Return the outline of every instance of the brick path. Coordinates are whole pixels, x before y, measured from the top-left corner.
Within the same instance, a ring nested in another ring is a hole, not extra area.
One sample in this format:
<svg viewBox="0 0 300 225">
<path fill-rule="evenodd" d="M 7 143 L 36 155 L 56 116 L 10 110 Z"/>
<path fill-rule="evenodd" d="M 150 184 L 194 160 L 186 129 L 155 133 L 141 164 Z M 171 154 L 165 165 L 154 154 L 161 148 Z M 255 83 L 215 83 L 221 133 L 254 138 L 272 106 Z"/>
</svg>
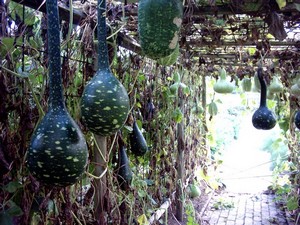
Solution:
<svg viewBox="0 0 300 225">
<path fill-rule="evenodd" d="M 219 194 L 215 194 L 211 200 L 202 218 L 204 222 L 203 224 L 216 225 L 272 225 L 276 224 L 281 225 L 291 225 L 291 223 L 288 223 L 285 217 L 283 212 L 277 207 L 274 201 L 274 195 L 270 194 L 236 194 L 223 192 L 220 196 Z"/>
</svg>

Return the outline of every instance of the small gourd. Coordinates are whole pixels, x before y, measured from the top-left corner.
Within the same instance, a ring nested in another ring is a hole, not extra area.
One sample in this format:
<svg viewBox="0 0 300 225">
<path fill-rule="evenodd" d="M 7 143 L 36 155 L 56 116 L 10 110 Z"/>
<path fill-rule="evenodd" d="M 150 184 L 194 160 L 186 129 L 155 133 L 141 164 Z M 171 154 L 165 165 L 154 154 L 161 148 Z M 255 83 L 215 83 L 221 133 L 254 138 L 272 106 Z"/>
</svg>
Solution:
<svg viewBox="0 0 300 225">
<path fill-rule="evenodd" d="M 89 130 L 96 134 L 103 136 L 109 136 L 117 132 L 124 124 L 127 118 L 130 106 L 129 105 L 129 99 L 128 94 L 124 87 L 112 73 L 109 66 L 108 53 L 106 39 L 106 23 L 105 19 L 106 5 L 106 0 L 98 0 L 98 23 L 97 27 L 98 37 L 98 69 L 95 75 L 85 87 L 81 100 L 81 111 L 82 121 Z"/>
<path fill-rule="evenodd" d="M 258 76 L 257 71 L 254 76 L 254 90 L 258 92 L 262 91 L 261 90 L 260 82 Z"/>
<path fill-rule="evenodd" d="M 268 108 L 266 104 L 267 98 L 267 89 L 265 81 L 263 77 L 262 70 L 261 66 L 260 68 L 259 66 L 257 73 L 258 78 L 260 83 L 261 91 L 260 100 L 260 104 L 259 108 L 255 111 L 252 117 L 252 122 L 253 126 L 257 129 L 268 130 L 273 129 L 276 124 L 276 119 L 274 113 L 270 110 Z"/>
<path fill-rule="evenodd" d="M 281 82 L 279 80 L 277 76 L 274 76 L 270 84 L 269 89 L 268 87 L 269 92 L 274 93 L 279 93 L 283 91 L 283 86 Z"/>
<path fill-rule="evenodd" d="M 119 147 L 118 158 L 118 164 L 117 179 L 121 189 L 123 190 L 127 190 L 131 183 L 133 175 L 132 170 L 131 170 L 128 157 L 126 153 L 126 148 L 124 145 L 120 145 Z"/>
<path fill-rule="evenodd" d="M 300 78 L 298 78 L 295 83 L 291 86 L 290 91 L 291 94 L 296 96 L 300 95 Z"/>
<path fill-rule="evenodd" d="M 252 83 L 251 78 L 247 77 L 244 77 L 242 81 L 242 88 L 244 92 L 250 92 L 252 88 Z"/>
<path fill-rule="evenodd" d="M 88 154 L 88 150 L 84 136 L 79 128 L 68 112 L 64 102 L 61 72 L 60 49 L 60 33 L 57 0 L 46 0 L 48 23 L 48 43 L 49 65 L 49 92 L 48 111 L 42 119 L 32 136 L 28 152 L 27 162 L 29 170 L 36 179 L 44 184 L 63 187 L 73 184 L 78 180 L 83 173 L 87 164 Z"/>
<path fill-rule="evenodd" d="M 140 0 L 138 6 L 138 29 L 140 42 L 143 53 L 148 57 L 155 60 L 171 55 L 178 46 L 179 36 L 179 32 L 181 27 L 183 14 L 183 4 L 181 0 Z"/>
<path fill-rule="evenodd" d="M 226 80 L 226 70 L 223 68 L 222 67 L 219 71 L 219 75 L 220 79 L 214 84 L 213 88 L 215 92 L 223 94 L 230 93 L 233 91 L 234 87 L 230 82 Z"/>
<path fill-rule="evenodd" d="M 131 152 L 137 156 L 143 156 L 148 150 L 147 142 L 146 141 L 141 131 L 138 126 L 136 121 L 134 119 L 133 125 L 133 129 L 131 135 L 130 133 L 130 138 Z"/>
<path fill-rule="evenodd" d="M 201 190 L 199 186 L 195 183 L 191 183 L 193 184 L 189 184 L 188 188 L 189 187 L 188 193 L 189 191 L 189 197 L 191 198 L 195 198 L 200 196 L 201 194 Z"/>
<path fill-rule="evenodd" d="M 300 111 L 298 110 L 295 115 L 294 120 L 295 125 L 299 130 L 300 128 Z"/>
</svg>

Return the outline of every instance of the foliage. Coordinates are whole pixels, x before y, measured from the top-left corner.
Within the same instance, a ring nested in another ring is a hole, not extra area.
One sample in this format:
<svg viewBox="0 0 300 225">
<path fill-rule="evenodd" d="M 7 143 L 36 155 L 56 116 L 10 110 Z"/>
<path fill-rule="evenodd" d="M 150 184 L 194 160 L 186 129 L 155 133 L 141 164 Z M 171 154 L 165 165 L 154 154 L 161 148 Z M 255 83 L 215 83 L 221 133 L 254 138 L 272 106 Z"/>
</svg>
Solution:
<svg viewBox="0 0 300 225">
<path fill-rule="evenodd" d="M 225 198 L 221 197 L 215 202 L 214 203 L 212 207 L 217 210 L 220 209 L 229 209 L 234 208 L 234 204 L 232 200 L 228 198 Z"/>
<path fill-rule="evenodd" d="M 297 212 L 296 206 L 299 178 L 298 144 L 299 136 L 292 124 L 289 104 L 297 106 L 297 98 L 290 96 L 287 92 L 298 74 L 299 58 L 295 51 L 271 51 L 270 39 L 265 29 L 266 23 L 262 19 L 246 15 L 242 17 L 213 15 L 209 16 L 204 15 L 202 23 L 193 25 L 190 20 L 186 20 L 182 30 L 180 56 L 175 64 L 167 67 L 159 65 L 154 61 L 127 50 L 120 46 L 124 41 L 118 34 L 125 30 L 135 39 L 137 35 L 135 20 L 131 17 L 125 17 L 127 10 L 134 6 L 122 7 L 109 2 L 108 6 L 109 40 L 109 51 L 111 70 L 128 90 L 131 106 L 131 113 L 135 116 L 150 149 L 144 157 L 137 157 L 131 154 L 129 135 L 132 129 L 132 119 L 130 115 L 120 134 L 127 148 L 131 167 L 134 174 L 130 190 L 122 191 L 117 184 L 116 170 L 117 164 L 117 142 L 113 136 L 107 139 L 109 152 L 106 165 L 107 190 L 105 209 L 108 213 L 107 220 L 112 224 L 118 224 L 121 219 L 132 223 L 137 220 L 144 222 L 165 199 L 170 197 L 175 189 L 177 169 L 177 123 L 183 122 L 185 126 L 185 154 L 184 163 L 187 175 L 196 171 L 199 180 L 205 180 L 210 187 L 217 189 L 220 183 L 214 169 L 222 162 L 222 149 L 224 144 L 229 142 L 238 135 L 238 116 L 235 109 L 230 109 L 230 120 L 235 123 L 222 139 L 217 139 L 212 120 L 220 111 L 222 102 L 217 95 L 210 93 L 220 64 L 225 65 L 232 82 L 237 83 L 246 76 L 252 79 L 257 61 L 264 57 L 265 74 L 267 81 L 271 80 L 274 64 L 282 71 L 280 78 L 286 90 L 267 106 L 274 108 L 279 119 L 278 123 L 283 131 L 280 138 L 269 144 L 268 151 L 275 149 L 273 155 L 275 176 L 274 189 L 286 199 L 288 209 Z M 45 15 L 25 7 L 23 16 L 23 7 L 12 1 L 5 1 L 9 8 L 3 7 L 1 24 L 7 29 L 1 30 L 0 61 L 0 167 L 1 180 L 0 211 L 14 216 L 14 222 L 25 224 L 76 223 L 91 224 L 95 222 L 93 200 L 96 191 L 93 185 L 97 179 L 91 175 L 98 165 L 92 157 L 96 144 L 94 137 L 81 123 L 79 107 L 81 95 L 86 84 L 95 73 L 96 44 L 94 35 L 95 25 L 94 7 L 85 4 L 84 10 L 87 16 L 79 26 L 75 25 L 69 34 L 69 22 L 61 21 L 62 44 L 62 64 L 64 93 L 68 110 L 85 134 L 91 157 L 89 165 L 81 181 L 70 187 L 63 189 L 47 187 L 40 184 L 30 175 L 25 165 L 29 140 L 36 126 L 48 106 L 47 47 Z M 219 58 L 211 60 L 197 57 L 204 52 L 217 53 L 223 52 L 232 53 L 239 64 L 227 65 L 232 59 L 225 62 Z M 218 48 L 220 43 L 229 39 L 237 42 L 241 51 L 237 53 L 237 47 Z M 229 4 L 229 1 L 198 1 L 200 6 Z M 186 210 L 192 225 L 195 221 L 192 205 L 188 203 Z M 196 42 L 185 45 L 188 36 L 200 33 Z M 245 104 L 245 110 L 251 108 L 253 102 L 240 92 Z M 211 43 L 203 46 L 197 54 L 193 52 L 194 46 L 207 42 Z M 242 47 L 244 42 L 249 40 L 258 44 L 254 47 Z M 183 110 L 178 107 L 178 93 L 185 102 Z M 191 10 L 187 10 L 184 18 L 191 18 Z M 288 146 L 289 161 L 285 160 L 286 146 Z M 188 9 L 193 1 L 186 1 Z M 283 8 L 283 1 L 276 1 Z M 269 57 L 278 57 L 282 60 L 276 60 Z M 212 125 L 208 127 L 208 121 L 212 121 Z"/>
</svg>

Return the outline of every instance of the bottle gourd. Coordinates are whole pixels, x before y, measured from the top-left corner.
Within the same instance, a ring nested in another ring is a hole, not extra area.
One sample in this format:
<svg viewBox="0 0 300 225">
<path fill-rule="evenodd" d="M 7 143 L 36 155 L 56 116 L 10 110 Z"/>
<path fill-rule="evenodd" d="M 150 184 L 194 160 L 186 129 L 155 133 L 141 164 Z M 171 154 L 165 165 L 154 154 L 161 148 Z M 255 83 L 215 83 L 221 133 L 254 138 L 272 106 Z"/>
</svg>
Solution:
<svg viewBox="0 0 300 225">
<path fill-rule="evenodd" d="M 35 178 L 45 184 L 56 186 L 67 186 L 75 183 L 80 177 L 84 171 L 87 164 L 88 154 L 88 150 L 84 136 L 78 126 L 68 113 L 64 102 L 61 72 L 60 49 L 60 37 L 59 20 L 57 0 L 46 0 L 48 28 L 48 43 L 49 65 L 49 93 L 48 110 L 33 134 L 28 152 L 27 164 L 30 171 Z"/>
<path fill-rule="evenodd" d="M 225 69 L 223 68 L 222 67 L 219 71 L 219 77 L 220 79 L 214 84 L 213 88 L 215 92 L 223 94 L 230 93 L 232 93 L 234 89 L 234 87 L 230 82 L 226 80 L 226 74 L 227 74 Z"/>
<path fill-rule="evenodd" d="M 108 136 L 113 134 L 122 128 L 127 118 L 129 110 L 129 99 L 128 94 L 124 87 L 112 73 L 109 66 L 108 53 L 106 39 L 106 23 L 105 19 L 106 5 L 106 0 L 98 0 L 98 23 L 97 27 L 98 43 L 98 69 L 95 75 L 85 87 L 81 100 L 81 113 L 82 121 L 89 130 L 96 134 L 103 136 Z"/>
<path fill-rule="evenodd" d="M 183 9 L 182 1 L 178 0 L 140 0 L 138 7 L 138 29 L 141 47 L 144 54 L 148 57 L 155 60 L 163 58 L 171 55 L 178 47 L 179 36 L 179 32 L 182 23 Z"/>
<path fill-rule="evenodd" d="M 252 117 L 252 122 L 253 126 L 257 129 L 268 130 L 273 129 L 276 124 L 276 119 L 274 113 L 270 110 L 268 108 L 266 104 L 267 98 L 267 89 L 265 81 L 263 77 L 262 70 L 261 66 L 260 68 L 259 66 L 257 73 L 258 79 L 260 83 L 261 91 L 260 100 L 260 104 L 259 108 L 255 111 Z"/>
</svg>

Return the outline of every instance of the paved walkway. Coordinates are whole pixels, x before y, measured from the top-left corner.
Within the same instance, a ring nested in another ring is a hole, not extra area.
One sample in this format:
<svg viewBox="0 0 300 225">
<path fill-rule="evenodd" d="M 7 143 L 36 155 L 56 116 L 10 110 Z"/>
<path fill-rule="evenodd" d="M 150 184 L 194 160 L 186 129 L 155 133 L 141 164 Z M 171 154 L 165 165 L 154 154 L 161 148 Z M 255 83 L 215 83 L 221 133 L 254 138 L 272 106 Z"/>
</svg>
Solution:
<svg viewBox="0 0 300 225">
<path fill-rule="evenodd" d="M 288 223 L 283 213 L 275 203 L 274 199 L 274 195 L 265 192 L 272 183 L 272 167 L 273 160 L 270 153 L 263 149 L 267 146 L 271 145 L 280 135 L 280 130 L 278 126 L 273 129 L 268 131 L 256 130 L 251 123 L 252 114 L 248 113 L 241 118 L 240 114 L 236 119 L 240 120 L 239 127 L 238 138 L 230 142 L 226 142 L 221 159 L 224 161 L 217 170 L 221 180 L 226 187 L 222 194 L 214 194 L 202 216 L 203 221 L 200 225 L 281 225 L 291 225 L 294 223 Z M 216 117 L 216 122 L 219 126 L 217 130 L 222 136 L 228 129 L 228 124 L 232 124 L 232 122 L 225 122 L 233 116 L 225 112 L 229 109 L 224 108 L 223 115 L 221 111 Z M 230 100 L 224 98 L 222 101 L 224 106 L 234 107 L 232 99 Z"/>
<path fill-rule="evenodd" d="M 226 192 L 220 195 L 215 194 L 209 204 L 202 218 L 203 220 L 203 224 L 216 225 L 276 225 L 274 224 L 283 225 L 291 225 L 285 218 L 284 214 L 276 205 L 274 199 L 274 195 L 261 193 L 262 194 L 234 194 Z"/>
</svg>

